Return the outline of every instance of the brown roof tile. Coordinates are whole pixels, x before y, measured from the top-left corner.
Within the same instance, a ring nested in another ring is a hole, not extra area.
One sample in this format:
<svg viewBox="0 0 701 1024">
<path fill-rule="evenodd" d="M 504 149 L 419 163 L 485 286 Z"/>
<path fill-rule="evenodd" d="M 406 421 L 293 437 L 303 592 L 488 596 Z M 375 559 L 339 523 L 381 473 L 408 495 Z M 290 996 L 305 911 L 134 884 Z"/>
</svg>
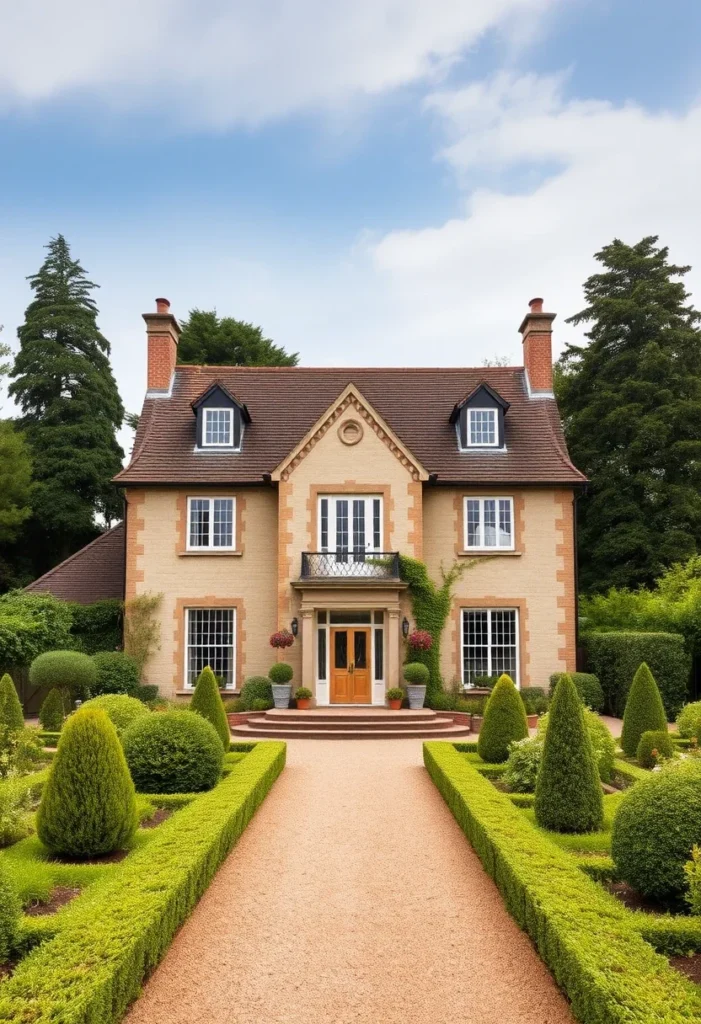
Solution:
<svg viewBox="0 0 701 1024">
<path fill-rule="evenodd" d="M 125 553 L 125 529 L 123 523 L 119 523 L 26 587 L 29 592 L 48 592 L 59 598 L 87 605 L 107 598 L 124 599 Z"/>
<path fill-rule="evenodd" d="M 260 483 L 263 473 L 271 473 L 350 383 L 355 385 L 431 475 L 438 474 L 438 483 L 576 484 L 586 480 L 569 460 L 555 400 L 527 398 L 523 368 L 499 367 L 466 369 L 364 368 L 264 368 L 179 366 L 176 370 L 172 393 L 168 398 L 146 398 L 130 464 L 115 479 L 121 484 Z M 190 404 L 214 381 L 220 382 L 249 409 L 252 422 L 246 426 L 241 453 L 195 452 L 195 418 Z M 454 427 L 448 422 L 452 410 L 484 380 L 510 404 L 505 420 L 506 450 L 459 452 Z"/>
</svg>

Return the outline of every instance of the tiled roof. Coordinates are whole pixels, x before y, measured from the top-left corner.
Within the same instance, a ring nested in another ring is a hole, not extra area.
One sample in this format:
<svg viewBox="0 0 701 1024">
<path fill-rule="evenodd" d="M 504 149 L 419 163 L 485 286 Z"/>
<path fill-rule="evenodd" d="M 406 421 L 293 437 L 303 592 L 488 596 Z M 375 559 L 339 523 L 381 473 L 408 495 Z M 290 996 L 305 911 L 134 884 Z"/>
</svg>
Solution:
<svg viewBox="0 0 701 1024">
<path fill-rule="evenodd" d="M 123 523 L 119 523 L 26 587 L 29 592 L 48 592 L 59 598 L 87 605 L 108 598 L 124 599 L 125 559 L 125 529 Z"/>
<path fill-rule="evenodd" d="M 569 460 L 555 401 L 527 396 L 523 368 L 494 367 L 470 369 L 360 368 L 262 368 L 177 366 L 170 398 L 146 398 L 130 464 L 115 479 L 121 484 L 258 483 L 280 463 L 351 382 L 386 421 L 429 473 L 438 475 L 438 483 L 582 483 L 585 479 Z M 252 422 L 246 426 L 241 453 L 195 452 L 195 418 L 190 404 L 213 382 L 220 382 L 249 409 Z M 453 409 L 484 380 L 511 405 L 505 417 L 506 451 L 458 451 L 455 427 L 448 421 Z"/>
</svg>

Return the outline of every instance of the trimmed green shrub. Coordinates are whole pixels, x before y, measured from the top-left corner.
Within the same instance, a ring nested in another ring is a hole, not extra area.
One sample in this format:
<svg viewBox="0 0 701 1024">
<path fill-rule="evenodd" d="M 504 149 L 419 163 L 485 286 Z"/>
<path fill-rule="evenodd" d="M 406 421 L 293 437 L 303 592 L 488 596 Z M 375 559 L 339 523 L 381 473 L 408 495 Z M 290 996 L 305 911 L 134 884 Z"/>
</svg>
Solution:
<svg viewBox="0 0 701 1024">
<path fill-rule="evenodd" d="M 592 746 L 595 762 L 602 782 L 610 783 L 613 777 L 616 754 L 616 742 L 604 722 L 592 711 L 585 707 L 583 708 L 584 720 Z M 549 724 L 549 713 L 539 719 L 538 727 L 540 736 L 544 739 Z"/>
<path fill-rule="evenodd" d="M 12 730 L 24 730 L 24 717 L 22 707 L 13 681 L 9 673 L 5 673 L 0 680 L 0 724 L 5 726 Z"/>
<path fill-rule="evenodd" d="M 200 715 L 212 724 L 220 738 L 225 752 L 228 752 L 231 737 L 228 722 L 216 679 L 211 668 L 207 665 L 199 675 L 190 705 L 190 710 Z"/>
<path fill-rule="evenodd" d="M 671 759 L 674 754 L 674 748 L 671 736 L 665 731 L 654 731 L 650 730 L 643 733 L 638 744 L 636 756 L 639 765 L 646 769 L 652 769 L 658 764 L 660 758 Z"/>
<path fill-rule="evenodd" d="M 68 650 L 57 650 L 44 653 L 35 658 L 30 667 L 29 674 L 30 683 L 34 686 L 47 689 L 53 687 L 68 690 L 73 698 L 87 699 L 91 694 L 97 678 L 97 669 L 92 658 L 80 652 Z"/>
<path fill-rule="evenodd" d="M 641 735 L 647 731 L 667 731 L 667 718 L 660 694 L 654 678 L 646 663 L 642 663 L 636 672 L 631 686 L 626 704 L 620 741 L 621 747 L 628 757 L 635 757 Z"/>
<path fill-rule="evenodd" d="M 413 662 L 403 665 L 403 679 L 410 685 L 428 685 L 430 677 L 430 672 L 427 666 L 419 662 Z"/>
<path fill-rule="evenodd" d="M 43 730 L 50 732 L 60 732 L 62 728 L 65 717 L 63 697 L 59 689 L 52 687 L 42 704 L 39 714 L 39 722 Z"/>
<path fill-rule="evenodd" d="M 139 700 L 149 705 L 160 699 L 167 699 L 160 697 L 160 691 L 158 685 L 154 684 L 142 684 L 134 691 L 133 695 Z"/>
<path fill-rule="evenodd" d="M 54 854 L 71 857 L 93 857 L 124 849 L 132 839 L 138 824 L 134 787 L 115 728 L 105 713 L 97 708 L 85 707 L 70 717 L 64 727 L 37 814 L 37 832 L 40 839 Z"/>
<path fill-rule="evenodd" d="M 620 877 L 641 893 L 672 905 L 682 900 L 686 889 L 684 866 L 694 844 L 701 844 L 701 763 L 694 759 L 672 762 L 638 782 L 629 791 L 617 810 L 612 826 L 611 853 Z"/>
<path fill-rule="evenodd" d="M 677 716 L 676 721 L 677 731 L 679 736 L 687 739 L 692 737 L 701 738 L 701 701 L 697 701 L 686 704 L 681 710 Z"/>
<path fill-rule="evenodd" d="M 255 711 L 266 711 L 274 707 L 274 702 L 266 700 L 262 698 L 257 699 L 253 700 L 250 710 Z"/>
<path fill-rule="evenodd" d="M 21 917 L 21 903 L 15 888 L 7 874 L 4 864 L 0 860 L 0 964 L 5 963 L 14 951 L 17 941 Z"/>
<path fill-rule="evenodd" d="M 240 698 L 243 710 L 252 710 L 253 701 L 261 699 L 271 702 L 273 705 L 272 686 L 270 678 L 259 676 L 254 676 L 246 680 L 243 685 L 241 691 Z"/>
<path fill-rule="evenodd" d="M 293 667 L 287 663 L 283 662 L 276 662 L 271 668 L 268 674 L 271 682 L 277 685 L 284 685 L 288 683 L 292 680 L 294 673 Z"/>
<path fill-rule="evenodd" d="M 505 762 L 509 755 L 509 745 L 513 742 L 528 737 L 528 728 L 525 709 L 519 693 L 510 677 L 504 673 L 499 679 L 487 702 L 484 714 L 484 719 L 478 739 L 478 753 L 485 762 L 494 764 Z"/>
<path fill-rule="evenodd" d="M 509 746 L 509 754 L 503 778 L 510 791 L 516 793 L 534 793 L 536 784 L 538 770 L 542 755 L 543 740 L 541 736 L 531 737 L 512 742 Z"/>
<path fill-rule="evenodd" d="M 607 710 L 618 717 L 622 716 L 634 675 L 641 663 L 646 662 L 657 681 L 664 706 L 670 720 L 674 718 L 686 700 L 692 660 L 685 647 L 682 635 L 667 633 L 612 632 L 593 633 L 585 634 L 583 640 L 587 648 L 589 665 L 600 681 L 605 697 Z"/>
<path fill-rule="evenodd" d="M 197 792 L 213 788 L 220 779 L 224 756 L 221 740 L 212 724 L 198 714 L 188 710 L 181 710 L 149 715 L 138 719 L 126 730 L 122 738 L 126 760 L 138 791 L 145 793 L 178 793 Z"/>
<path fill-rule="evenodd" d="M 0 596 L 0 665 L 27 666 L 40 654 L 46 651 L 70 647 L 72 642 L 70 631 L 72 615 L 68 604 L 48 594 L 34 594 L 21 591 L 15 591 Z"/>
<path fill-rule="evenodd" d="M 92 697 L 110 693 L 129 694 L 135 696 L 140 686 L 140 675 L 138 666 L 134 658 L 121 651 L 102 651 L 91 656 L 96 669 L 96 679 L 90 690 Z"/>
<path fill-rule="evenodd" d="M 574 672 L 570 674 L 583 704 L 592 710 L 599 713 L 603 712 L 605 705 L 604 692 L 597 676 L 591 673 L 579 672 Z M 552 696 L 558 681 L 563 673 L 553 673 L 550 677 L 550 696 Z"/>
<path fill-rule="evenodd" d="M 564 674 L 558 683 L 551 703 L 541 762 L 537 778 L 534 807 L 537 822 L 542 827 L 552 831 L 570 833 L 585 833 L 600 829 L 603 822 L 603 804 L 601 784 L 594 757 L 591 741 L 584 720 L 584 710 L 574 684 L 568 675 Z"/>
<path fill-rule="evenodd" d="M 692 915 L 701 916 L 701 847 L 694 845 L 691 851 L 691 859 L 686 863 L 684 867 L 688 888 L 688 892 L 685 897 L 688 906 Z"/>
<path fill-rule="evenodd" d="M 273 785 L 285 764 L 285 743 L 274 742 L 258 743 L 215 790 L 195 799 L 150 834 L 147 846 L 137 850 L 107 879 L 73 902 L 55 937 L 20 962 L 12 976 L 0 983 L 0 1020 L 18 1022 L 25 1018 L 30 1005 L 35 1024 L 116 1024 L 121 1021 L 131 1001 L 138 996 L 145 976 L 152 972 Z"/>
<path fill-rule="evenodd" d="M 426 705 L 433 710 L 440 711 L 451 711 L 456 709 L 456 697 L 452 693 L 442 692 L 437 693 L 433 693 L 431 697 L 427 698 Z M 404 690 L 401 695 L 404 696 Z"/>
<path fill-rule="evenodd" d="M 540 715 L 547 712 L 549 704 L 549 697 L 542 687 L 525 687 L 519 691 L 527 715 L 536 714 Z"/>
<path fill-rule="evenodd" d="M 150 714 L 149 708 L 136 698 L 125 694 L 104 694 L 86 701 L 83 707 L 95 708 L 105 712 L 112 723 L 120 734 L 131 725 L 133 721 Z"/>
<path fill-rule="evenodd" d="M 90 656 L 100 652 L 114 652 L 121 646 L 123 626 L 123 602 L 117 599 L 105 599 L 89 605 L 82 605 L 70 602 L 68 606 L 72 615 L 71 633 L 75 641 L 76 648 Z"/>
<path fill-rule="evenodd" d="M 243 703 L 240 698 L 231 698 L 224 701 L 224 709 L 227 714 L 238 713 L 244 710 Z"/>
</svg>

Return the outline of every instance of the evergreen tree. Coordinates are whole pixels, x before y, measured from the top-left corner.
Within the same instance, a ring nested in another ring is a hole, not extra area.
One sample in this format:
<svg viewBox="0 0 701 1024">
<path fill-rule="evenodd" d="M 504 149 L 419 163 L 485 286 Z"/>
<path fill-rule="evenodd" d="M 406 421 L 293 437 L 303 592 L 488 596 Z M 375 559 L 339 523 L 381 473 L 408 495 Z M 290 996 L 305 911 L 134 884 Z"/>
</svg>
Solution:
<svg viewBox="0 0 701 1024">
<path fill-rule="evenodd" d="M 43 702 L 39 714 L 39 721 L 41 726 L 45 731 L 52 732 L 60 732 L 65 718 L 63 697 L 61 692 L 58 688 L 54 687 L 49 692 Z"/>
<path fill-rule="evenodd" d="M 8 389 L 23 410 L 20 425 L 32 449 L 35 486 L 31 497 L 32 517 L 27 526 L 29 546 L 35 554 L 35 572 L 43 572 L 96 536 L 95 513 L 102 514 L 108 521 L 121 517 L 121 500 L 110 479 L 121 469 L 123 453 L 115 437 L 125 414 L 109 362 L 110 346 L 96 325 L 98 311 L 91 294 L 96 285 L 88 280 L 79 262 L 71 258 L 69 246 L 61 234 L 48 244 L 48 255 L 38 273 L 29 278 L 35 296 L 26 311 L 24 324 L 17 330 L 20 344 L 11 375 L 15 379 Z"/>
<path fill-rule="evenodd" d="M 229 752 L 230 740 L 230 734 L 228 721 L 215 676 L 211 668 L 207 665 L 199 675 L 190 705 L 190 710 L 199 714 L 213 725 L 222 742 L 225 752 Z"/>
<path fill-rule="evenodd" d="M 205 311 L 196 308 L 190 311 L 188 319 L 182 323 L 182 332 L 178 345 L 178 362 L 182 364 L 240 366 L 295 366 L 298 362 L 298 353 L 289 354 L 281 347 L 274 344 L 272 340 L 263 336 L 262 329 L 252 324 L 229 317 L 219 318 L 215 310 Z"/>
<path fill-rule="evenodd" d="M 646 731 L 668 731 L 667 719 L 660 693 L 655 680 L 647 664 L 643 662 L 636 671 L 628 694 L 624 714 L 620 744 L 625 754 L 630 757 L 635 757 L 640 739 Z"/>
<path fill-rule="evenodd" d="M 20 730 L 24 728 L 24 715 L 14 683 L 9 673 L 5 673 L 0 680 L 0 724 L 12 730 Z"/>
<path fill-rule="evenodd" d="M 590 492 L 579 504 L 580 583 L 586 592 L 651 583 L 665 567 L 701 550 L 701 314 L 689 304 L 682 278 L 691 268 L 669 264 L 667 247 L 659 247 L 654 235 L 631 247 L 616 239 L 595 255 L 604 269 L 584 282 L 586 307 L 566 322 L 589 325 L 587 345 L 567 345 L 555 378 L 571 459 L 591 480 Z"/>
<path fill-rule="evenodd" d="M 511 678 L 506 674 L 502 674 L 495 685 L 486 705 L 483 724 L 478 737 L 478 754 L 487 763 L 502 763 L 508 760 L 510 743 L 527 738 L 529 734 L 526 713 L 522 698 Z"/>
</svg>

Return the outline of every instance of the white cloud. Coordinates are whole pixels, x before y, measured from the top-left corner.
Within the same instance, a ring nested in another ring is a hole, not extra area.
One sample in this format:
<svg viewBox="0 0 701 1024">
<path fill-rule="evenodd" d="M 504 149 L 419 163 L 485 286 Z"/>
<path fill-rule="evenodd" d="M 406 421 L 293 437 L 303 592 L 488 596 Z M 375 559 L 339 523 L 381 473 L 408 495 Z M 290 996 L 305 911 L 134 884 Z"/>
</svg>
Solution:
<svg viewBox="0 0 701 1024">
<path fill-rule="evenodd" d="M 125 0 L 62 0 L 61 4 L 46 0 L 0 0 L 0 104 L 13 109 L 73 96 L 101 101 L 116 109 L 162 111 L 165 119 L 222 128 L 239 123 L 253 124 L 301 110 L 335 108 L 358 97 L 375 95 L 421 79 L 431 79 L 490 29 L 499 28 L 508 36 L 529 37 L 535 16 L 560 0 L 341 0 Z"/>
</svg>

